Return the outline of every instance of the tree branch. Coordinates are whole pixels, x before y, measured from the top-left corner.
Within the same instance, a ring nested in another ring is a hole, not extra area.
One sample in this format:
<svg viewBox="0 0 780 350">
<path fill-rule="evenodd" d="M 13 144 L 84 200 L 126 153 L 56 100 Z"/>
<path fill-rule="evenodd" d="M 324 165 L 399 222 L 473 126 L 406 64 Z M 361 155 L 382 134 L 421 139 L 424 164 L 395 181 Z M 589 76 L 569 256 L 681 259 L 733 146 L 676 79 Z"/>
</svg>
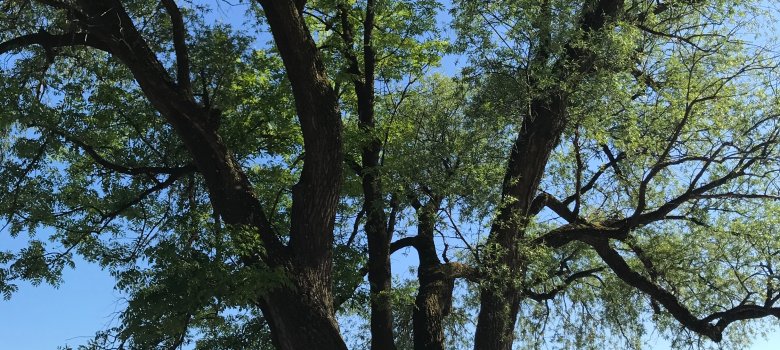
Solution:
<svg viewBox="0 0 780 350">
<path fill-rule="evenodd" d="M 192 96 L 192 91 L 190 77 L 190 65 L 187 45 L 186 42 L 186 30 L 183 19 L 182 14 L 180 10 L 173 0 L 161 0 L 162 3 L 170 17 L 172 24 L 173 43 L 176 54 L 177 66 L 177 83 L 182 92 L 188 96 Z"/>
<path fill-rule="evenodd" d="M 102 156 L 91 146 L 78 139 L 73 138 L 58 131 L 52 131 L 62 137 L 67 141 L 82 149 L 93 161 L 107 169 L 120 173 L 133 176 L 140 175 L 174 174 L 176 174 L 183 172 L 193 172 L 197 170 L 194 164 L 190 163 L 180 167 L 169 167 L 149 166 L 131 167 L 111 162 L 106 159 Z"/>
<path fill-rule="evenodd" d="M 674 318 L 678 320 L 684 327 L 699 334 L 706 336 L 716 342 L 721 342 L 723 332 L 728 325 L 736 321 L 773 316 L 780 319 L 780 308 L 773 307 L 774 299 L 768 298 L 764 306 L 746 304 L 744 300 L 740 305 L 725 311 L 717 312 L 703 318 L 699 319 L 670 292 L 633 270 L 619 253 L 609 246 L 608 239 L 604 238 L 588 239 L 582 241 L 594 248 L 597 253 L 619 278 L 629 285 L 638 289 L 666 308 Z M 716 320 L 715 324 L 711 323 Z"/>
<path fill-rule="evenodd" d="M 575 281 L 588 277 L 594 277 L 596 273 L 604 270 L 604 267 L 600 267 L 574 273 L 566 277 L 562 283 L 551 290 L 550 291 L 538 293 L 530 289 L 524 289 L 523 294 L 538 302 L 553 299 Z"/>
<path fill-rule="evenodd" d="M 106 52 L 110 52 L 109 48 L 101 42 L 96 37 L 84 32 L 77 32 L 62 34 L 52 34 L 42 30 L 37 33 L 23 35 L 7 41 L 0 43 L 0 54 L 12 52 L 23 49 L 29 46 L 37 45 L 42 46 L 45 50 L 49 51 L 56 48 L 74 46 L 88 46 Z"/>
<path fill-rule="evenodd" d="M 391 254 L 396 252 L 399 250 L 416 245 L 418 240 L 418 238 L 415 234 L 415 236 L 411 236 L 402 238 L 391 243 L 390 248 L 390 252 Z"/>
</svg>

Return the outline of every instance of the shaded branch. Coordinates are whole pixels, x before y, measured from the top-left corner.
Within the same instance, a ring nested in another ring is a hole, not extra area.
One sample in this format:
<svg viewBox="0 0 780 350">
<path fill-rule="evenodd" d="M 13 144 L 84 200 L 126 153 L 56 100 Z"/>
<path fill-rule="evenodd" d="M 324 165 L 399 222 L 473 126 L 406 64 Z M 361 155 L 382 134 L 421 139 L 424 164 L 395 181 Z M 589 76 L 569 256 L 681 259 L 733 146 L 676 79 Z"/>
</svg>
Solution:
<svg viewBox="0 0 780 350">
<path fill-rule="evenodd" d="M 132 200 L 121 205 L 110 212 L 101 214 L 104 222 L 106 220 L 111 220 L 124 211 L 140 202 L 150 195 L 166 188 L 173 184 L 184 175 L 190 172 L 183 169 L 177 172 L 171 173 L 169 177 L 164 181 L 159 183 L 152 187 L 142 192 Z"/>
<path fill-rule="evenodd" d="M 62 137 L 67 141 L 75 145 L 84 151 L 93 161 L 107 169 L 120 173 L 133 176 L 140 175 L 174 174 L 193 172 L 197 170 L 194 164 L 190 163 L 180 167 L 168 167 L 150 166 L 130 167 L 111 162 L 106 159 L 102 156 L 91 146 L 80 140 L 75 139 L 57 131 L 53 131 Z"/>
<path fill-rule="evenodd" d="M 481 274 L 479 270 L 471 266 L 467 265 L 463 263 L 455 262 L 449 262 L 439 266 L 446 276 L 451 279 L 463 278 L 471 282 L 477 282 L 481 279 Z"/>
<path fill-rule="evenodd" d="M 101 42 L 96 37 L 84 32 L 77 32 L 62 34 L 52 34 L 42 30 L 33 34 L 28 34 L 0 43 L 0 54 L 12 52 L 23 49 L 30 46 L 37 45 L 41 46 L 48 52 L 56 48 L 74 46 L 88 46 L 106 52 L 110 52 L 109 48 Z"/>
<path fill-rule="evenodd" d="M 606 145 L 603 145 L 602 148 L 607 156 L 609 162 L 600 166 L 598 170 L 593 174 L 586 184 L 581 187 L 579 192 L 581 196 L 593 188 L 598 180 L 605 172 L 610 167 L 612 167 L 614 171 L 618 176 L 623 176 L 618 166 L 618 163 L 626 158 L 626 152 L 621 152 L 615 157 Z M 574 194 L 567 197 L 560 202 L 566 207 L 578 197 Z"/>
<path fill-rule="evenodd" d="M 780 308 L 772 307 L 772 302 L 762 306 L 752 305 L 743 303 L 738 306 L 725 311 L 714 313 L 701 319 L 697 318 L 688 308 L 684 306 L 676 296 L 632 269 L 621 255 L 609 245 L 607 238 L 589 239 L 582 241 L 592 246 L 602 259 L 620 279 L 629 285 L 640 290 L 662 306 L 678 321 L 686 328 L 697 333 L 708 337 L 717 343 L 722 340 L 723 332 L 728 325 L 736 321 L 772 316 L 780 318 Z M 716 320 L 715 324 L 711 323 Z"/>
<path fill-rule="evenodd" d="M 568 208 L 567 203 L 562 202 L 547 192 L 543 192 L 536 197 L 531 204 L 529 212 L 534 215 L 538 214 L 544 207 L 547 207 L 569 223 L 574 223 L 577 221 L 584 221 Z M 572 198 L 571 196 L 566 199 Z"/>
<path fill-rule="evenodd" d="M 603 225 L 580 222 L 575 224 L 568 224 L 555 229 L 548 232 L 543 235 L 538 237 L 533 240 L 533 244 L 543 244 L 552 248 L 559 248 L 573 241 L 585 241 L 593 239 L 613 239 L 622 241 L 628 238 L 628 230 L 622 227 L 603 226 Z"/>
<path fill-rule="evenodd" d="M 186 30 L 183 19 L 182 14 L 180 10 L 173 0 L 161 0 L 162 3 L 171 19 L 174 49 L 176 53 L 177 69 L 177 83 L 182 92 L 188 96 L 192 96 L 192 90 L 190 78 L 190 66 L 188 50 L 186 42 Z"/>
<path fill-rule="evenodd" d="M 394 253 L 404 248 L 411 247 L 416 245 L 418 241 L 418 236 L 408 236 L 410 237 L 405 237 L 395 241 L 390 244 L 390 254 Z"/>
</svg>

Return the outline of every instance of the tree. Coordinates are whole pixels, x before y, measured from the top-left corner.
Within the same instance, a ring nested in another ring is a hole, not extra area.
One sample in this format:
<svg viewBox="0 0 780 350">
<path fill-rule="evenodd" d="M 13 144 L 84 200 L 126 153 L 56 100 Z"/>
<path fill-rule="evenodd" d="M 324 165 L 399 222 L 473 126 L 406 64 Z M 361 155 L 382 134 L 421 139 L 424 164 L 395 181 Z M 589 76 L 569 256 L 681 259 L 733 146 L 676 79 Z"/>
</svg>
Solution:
<svg viewBox="0 0 780 350">
<path fill-rule="evenodd" d="M 250 16 L 271 32 L 273 48 L 257 49 L 252 25 L 239 28 L 209 22 L 204 3 L 140 0 L 10 0 L 1 5 L 0 53 L 9 58 L 2 70 L 3 194 L 0 209 L 12 235 L 52 232 L 53 247 L 34 237 L 23 251 L 0 254 L 0 289 L 10 298 L 16 278 L 56 284 L 75 252 L 110 269 L 131 299 L 119 325 L 97 335 L 92 348 L 177 348 L 194 340 L 199 348 L 345 349 L 348 317 L 367 318 L 371 349 L 442 349 L 464 343 L 464 334 L 451 334 L 473 316 L 475 349 L 509 349 L 513 346 L 583 347 L 593 343 L 623 341 L 629 347 L 641 347 L 645 327 L 651 322 L 681 343 L 703 337 L 721 343 L 728 328 L 733 346 L 760 323 L 740 322 L 780 316 L 775 268 L 778 248 L 772 236 L 777 205 L 778 133 L 776 57 L 770 47 L 744 33 L 763 18 L 761 3 L 746 1 L 454 1 L 451 14 L 458 34 L 454 49 L 470 61 L 462 77 L 443 77 L 429 71 L 449 48 L 435 19 L 442 6 L 428 0 L 302 1 L 252 0 Z M 409 246 L 418 255 L 416 279 L 393 283 L 390 255 Z M 568 318 L 593 321 L 590 327 L 577 327 Z"/>
</svg>

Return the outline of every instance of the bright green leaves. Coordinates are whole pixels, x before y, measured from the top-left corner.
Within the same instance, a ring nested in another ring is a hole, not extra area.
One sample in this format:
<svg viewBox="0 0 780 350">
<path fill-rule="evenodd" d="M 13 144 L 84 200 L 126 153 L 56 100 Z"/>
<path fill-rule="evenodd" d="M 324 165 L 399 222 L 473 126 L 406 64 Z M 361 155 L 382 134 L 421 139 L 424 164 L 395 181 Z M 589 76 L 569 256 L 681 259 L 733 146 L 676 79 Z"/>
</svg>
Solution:
<svg viewBox="0 0 780 350">
<path fill-rule="evenodd" d="M 228 141 L 241 158 L 256 156 L 260 154 L 283 157 L 291 164 L 301 149 L 302 139 L 298 129 L 294 106 L 288 82 L 284 74 L 281 59 L 267 52 L 259 50 L 237 59 L 235 77 L 219 84 L 228 84 L 223 101 L 217 101 L 217 108 L 224 108 L 221 128 L 229 136 Z"/>
<path fill-rule="evenodd" d="M 629 265 L 681 299 L 698 318 L 731 307 L 747 296 L 766 295 L 767 279 L 753 278 L 770 259 L 754 260 L 756 240 L 741 234 L 723 234 L 723 226 L 730 227 L 758 206 L 769 206 L 778 193 L 769 179 L 777 168 L 777 127 L 774 64 L 761 43 L 754 43 L 741 31 L 757 28 L 754 19 L 761 15 L 750 1 L 689 3 L 626 2 L 609 26 L 593 32 L 585 25 L 587 10 L 596 2 L 528 1 L 485 2 L 458 1 L 455 13 L 461 48 L 473 61 L 467 72 L 480 87 L 477 102 L 487 110 L 499 111 L 515 127 L 537 116 L 530 111 L 534 102 L 549 101 L 551 96 L 565 96 L 567 127 L 550 159 L 540 189 L 565 202 L 565 206 L 590 224 L 626 221 L 627 228 L 637 218 L 647 219 L 629 234 L 629 242 L 613 243 L 620 255 L 630 257 Z M 646 314 L 646 300 L 625 286 L 616 288 L 616 276 L 600 273 L 601 285 L 575 285 L 569 294 L 553 302 L 563 306 L 600 307 L 604 317 L 592 318 L 587 308 L 575 316 L 597 321 L 612 333 L 627 324 L 628 346 L 639 347 L 642 324 L 627 322 Z M 545 271 L 553 271 L 562 260 L 575 271 L 600 265 L 600 259 L 582 251 L 566 259 L 555 255 L 530 257 L 522 268 L 544 279 Z M 543 210 L 531 227 L 534 236 L 566 221 L 550 210 Z M 584 338 L 562 336 L 557 341 L 568 347 L 579 347 L 601 337 L 583 333 Z M 539 326 L 531 320 L 520 325 L 529 335 Z M 746 221 L 766 226 L 766 219 L 751 215 Z M 647 260 L 666 275 L 654 277 Z M 526 317 L 539 318 L 540 309 L 531 307 Z M 661 322 L 663 329 L 671 332 L 678 324 Z M 621 306 L 619 300 L 629 300 L 635 304 Z"/>
<path fill-rule="evenodd" d="M 468 102 L 471 98 L 464 83 L 442 76 L 434 76 L 421 82 L 420 87 L 411 90 L 391 116 L 389 121 L 386 151 L 388 175 L 399 191 L 413 189 L 418 192 L 425 188 L 432 193 L 442 196 L 467 207 L 458 210 L 485 212 L 484 206 L 494 204 L 503 171 L 505 155 L 509 139 L 505 133 L 505 126 L 488 116 L 467 114 Z"/>
<path fill-rule="evenodd" d="M 449 44 L 440 35 L 436 17 L 443 7 L 436 1 L 383 0 L 376 2 L 374 26 L 370 43 L 364 43 L 365 1 L 316 1 L 309 4 L 311 8 L 307 22 L 326 59 L 332 64 L 328 64 L 330 76 L 334 78 L 338 84 L 351 85 L 352 79 L 362 79 L 362 73 L 354 73 L 352 65 L 356 60 L 358 69 L 362 72 L 365 63 L 363 53 L 364 45 L 371 45 L 375 53 L 376 61 L 376 79 L 385 83 L 416 79 L 428 68 L 438 65 L 440 58 L 447 50 Z M 354 61 L 349 57 L 354 55 Z"/>
<path fill-rule="evenodd" d="M 345 129 L 346 172 L 337 219 L 333 288 L 345 314 L 364 319 L 369 298 L 361 286 L 366 259 L 362 231 L 360 172 L 377 172 L 383 177 L 385 212 L 396 214 L 396 236 L 408 237 L 420 220 L 412 208 L 437 197 L 442 205 L 434 210 L 436 257 L 479 263 L 479 256 L 503 256 L 511 251 L 479 236 L 494 218 L 512 142 L 523 123 L 546 114 L 529 110 L 561 96 L 566 126 L 546 166 L 540 189 L 565 202 L 562 207 L 578 214 L 577 224 L 626 224 L 626 238 L 611 239 L 609 246 L 640 275 L 675 295 L 698 317 L 743 303 L 759 305 L 777 288 L 776 200 L 780 194 L 775 183 L 780 138 L 773 58 L 743 33 L 756 10 L 754 2 L 629 1 L 598 31 L 584 23 L 594 1 L 455 1 L 453 13 L 460 52 L 472 60 L 463 80 L 428 74 L 451 49 L 441 30 L 443 5 L 431 0 L 377 0 L 372 37 L 364 43 L 367 1 L 318 0 L 308 2 L 303 15 L 339 97 Z M 257 313 L 256 300 L 265 292 L 290 283 L 282 270 L 248 265 L 238 258 L 265 253 L 257 231 L 223 225 L 215 218 L 203 181 L 192 169 L 190 155 L 121 62 L 100 51 L 76 47 L 47 52 L 37 47 L 12 54 L 0 77 L 0 214 L 13 236 L 31 236 L 28 248 L 0 254 L 0 292 L 9 297 L 15 278 L 56 284 L 74 252 L 111 269 L 130 302 L 115 333 L 136 348 L 169 347 L 198 338 L 197 348 L 267 348 L 267 326 Z M 253 28 L 208 23 L 201 3 L 184 9 L 194 102 L 212 111 L 206 127 L 215 129 L 252 184 L 272 226 L 283 238 L 291 223 L 291 192 L 306 158 L 287 73 L 275 50 L 258 48 Z M 515 216 L 526 236 L 513 247 L 523 265 L 495 267 L 482 283 L 523 288 L 526 297 L 555 293 L 549 303 L 524 303 L 518 328 L 526 346 L 583 348 L 598 343 L 638 349 L 651 317 L 665 332 L 677 332 L 678 323 L 663 309 L 606 269 L 603 260 L 583 242 L 560 247 L 540 247 L 537 238 L 564 224 L 562 216 L 547 210 Z M 0 41 L 42 29 L 59 34 L 70 29 L 67 15 L 34 2 L 6 1 L 0 18 Z M 169 18 L 157 1 L 122 1 L 170 77 L 177 75 Z M 398 284 L 391 297 L 397 307 L 399 346 L 409 346 L 409 318 L 416 282 Z M 357 120 L 357 93 L 365 78 L 375 81 L 375 128 L 361 128 Z M 362 147 L 378 139 L 382 143 L 381 168 L 360 169 Z M 465 304 L 447 332 L 462 331 L 476 305 Z M 374 75 L 366 77 L 366 53 L 368 46 L 376 56 Z M 587 276 L 572 280 L 567 277 L 585 271 Z"/>
<path fill-rule="evenodd" d="M 242 267 L 225 259 L 229 256 L 220 248 L 215 256 L 168 241 L 161 241 L 147 252 L 152 268 L 125 272 L 119 275 L 120 281 L 130 296 L 127 310 L 122 315 L 123 325 L 118 335 L 121 340 L 142 348 L 155 348 L 162 345 L 172 346 L 178 342 L 189 343 L 201 330 L 207 335 L 201 340 L 207 344 L 240 341 L 268 343 L 262 340 L 263 328 L 262 321 L 242 319 L 241 314 L 238 310 L 254 303 L 259 294 L 288 283 L 282 270 Z M 259 334 L 248 335 L 242 340 L 234 333 L 214 333 L 219 329 L 226 331 L 233 327 L 260 327 Z M 253 322 L 262 322 L 253 326 Z M 198 338 L 204 337 L 201 333 Z"/>
<path fill-rule="evenodd" d="M 334 268 L 333 289 L 336 300 L 349 302 L 345 305 L 348 309 L 351 304 L 357 304 L 352 299 L 363 291 L 356 291 L 356 287 L 361 285 L 365 276 L 361 270 L 367 262 L 367 258 L 363 251 L 353 246 L 341 245 L 334 246 Z"/>
<path fill-rule="evenodd" d="M 378 29 L 374 33 L 376 42 L 375 47 L 378 63 L 377 71 L 379 79 L 386 80 L 403 80 L 422 73 L 426 68 L 438 65 L 440 57 L 446 52 L 449 43 L 440 37 L 435 19 L 438 12 L 443 9 L 438 2 L 431 0 L 422 1 L 380 1 L 377 10 L 377 17 Z"/>
</svg>

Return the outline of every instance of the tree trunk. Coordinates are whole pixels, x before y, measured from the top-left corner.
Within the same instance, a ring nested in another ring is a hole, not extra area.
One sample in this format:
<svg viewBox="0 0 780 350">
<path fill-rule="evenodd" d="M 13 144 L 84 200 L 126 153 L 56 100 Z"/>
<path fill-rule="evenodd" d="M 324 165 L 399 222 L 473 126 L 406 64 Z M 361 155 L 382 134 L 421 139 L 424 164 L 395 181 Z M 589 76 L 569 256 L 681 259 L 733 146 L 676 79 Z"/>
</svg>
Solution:
<svg viewBox="0 0 780 350">
<path fill-rule="evenodd" d="M 418 274 L 419 287 L 413 312 L 413 338 L 415 350 L 443 350 L 445 345 L 444 330 L 444 320 L 451 310 L 452 296 L 454 285 L 454 278 L 447 274 L 437 255 L 434 238 L 434 232 L 436 220 L 436 214 L 442 200 L 441 198 L 433 198 L 423 205 L 416 205 L 418 217 L 418 232 L 414 246 L 417 250 L 419 259 Z"/>
<path fill-rule="evenodd" d="M 291 83 L 304 142 L 305 157 L 299 182 L 292 189 L 293 202 L 288 246 L 284 246 L 267 219 L 248 179 L 223 142 L 212 119 L 212 111 L 196 102 L 187 89 L 174 82 L 136 28 L 119 0 L 92 1 L 80 0 L 79 4 L 89 22 L 81 23 L 93 38 L 97 38 L 101 47 L 126 65 L 151 103 L 173 127 L 189 151 L 200 174 L 204 177 L 212 206 L 226 224 L 246 227 L 254 230 L 264 243 L 264 249 L 248 253 L 240 259 L 248 265 L 259 263 L 260 268 L 284 267 L 294 287 L 281 286 L 271 291 L 264 289 L 259 292 L 260 305 L 272 329 L 272 336 L 279 349 L 346 349 L 335 321 L 331 288 L 333 231 L 340 189 L 343 159 L 341 118 L 337 97 L 328 80 L 319 55 L 301 14 L 302 3 L 287 1 L 261 1 Z M 177 42 L 179 72 L 188 72 L 181 65 L 187 64 L 184 43 Z M 187 74 L 181 74 L 178 79 L 188 79 Z"/>
<path fill-rule="evenodd" d="M 340 335 L 338 324 L 334 316 L 332 306 L 329 302 L 330 286 L 319 284 L 304 284 L 308 281 L 317 280 L 310 277 L 296 277 L 295 288 L 280 288 L 269 292 L 262 296 L 261 309 L 269 324 L 274 345 L 279 350 L 319 349 L 326 350 L 347 350 L 346 346 Z"/>
<path fill-rule="evenodd" d="M 552 88 L 545 94 L 535 97 L 530 106 L 530 113 L 524 117 L 520 132 L 512 148 L 502 189 L 502 205 L 492 226 L 488 242 L 500 249 L 491 251 L 491 256 L 486 257 L 488 274 L 492 271 L 507 271 L 508 275 L 494 276 L 487 276 L 488 282 L 481 289 L 481 305 L 475 337 L 475 349 L 486 350 L 511 350 L 515 325 L 521 299 L 521 294 L 515 279 L 521 278 L 525 263 L 524 258 L 519 255 L 518 248 L 528 223 L 532 218 L 529 209 L 538 189 L 550 154 L 556 146 L 566 125 L 567 92 Z M 579 27 L 584 32 L 593 32 L 603 29 L 609 20 L 619 15 L 624 5 L 624 0 L 601 0 L 587 3 L 581 11 Z M 580 76 L 594 73 L 593 53 L 587 49 L 567 44 L 564 55 L 556 62 L 555 67 L 561 81 L 567 81 L 567 67 L 574 67 Z M 541 46 L 531 61 L 536 65 L 545 65 L 549 61 L 550 47 Z"/>
<path fill-rule="evenodd" d="M 496 350 L 510 350 L 513 342 L 513 334 L 520 301 L 520 297 L 515 279 L 521 277 L 524 262 L 518 251 L 518 246 L 529 220 L 529 209 L 538 189 L 549 156 L 557 144 L 565 125 L 565 97 L 558 95 L 551 95 L 548 101 L 536 101 L 532 103 L 530 116 L 525 118 L 519 135 L 511 151 L 506 175 L 504 180 L 502 200 L 503 204 L 491 228 L 491 232 L 488 242 L 496 245 L 501 249 L 487 257 L 488 281 L 481 289 L 481 305 L 475 337 L 475 349 Z M 508 275 L 492 276 L 490 271 L 507 271 Z"/>
<path fill-rule="evenodd" d="M 392 307 L 389 293 L 392 287 L 392 278 L 390 262 L 390 249 L 391 233 L 387 227 L 386 202 L 382 184 L 380 157 L 382 142 L 375 134 L 375 94 L 374 90 L 375 70 L 375 53 L 372 45 L 375 14 L 375 0 L 367 0 L 363 25 L 363 70 L 361 74 L 357 57 L 350 49 L 346 53 L 351 63 L 350 69 L 355 76 L 353 81 L 357 100 L 359 127 L 368 140 L 362 147 L 361 162 L 361 172 L 366 220 L 365 230 L 368 244 L 368 278 L 370 289 L 370 310 L 371 350 L 395 350 Z M 354 40 L 351 26 L 345 17 L 343 36 L 347 45 L 352 45 Z M 347 9 L 342 9 L 345 16 Z M 356 78 L 361 75 L 363 80 Z"/>
<path fill-rule="evenodd" d="M 418 274 L 420 285 L 415 301 L 415 308 L 413 314 L 414 350 L 445 350 L 444 319 L 449 315 L 452 304 L 452 296 L 454 285 L 454 279 L 446 275 L 442 269 L 419 269 Z"/>
<path fill-rule="evenodd" d="M 305 23 L 302 13 L 305 1 L 260 0 L 291 84 L 304 140 L 305 157 L 300 180 L 293 188 L 293 198 L 290 235 L 291 265 L 288 270 L 295 285 L 294 290 L 282 289 L 264 297 L 263 310 L 267 315 L 277 347 L 281 349 L 346 349 L 345 345 L 340 335 L 334 314 L 332 288 L 332 261 L 333 231 L 341 184 L 343 160 L 343 147 L 341 115 L 338 106 L 338 98 L 328 79 L 317 48 Z"/>
</svg>

